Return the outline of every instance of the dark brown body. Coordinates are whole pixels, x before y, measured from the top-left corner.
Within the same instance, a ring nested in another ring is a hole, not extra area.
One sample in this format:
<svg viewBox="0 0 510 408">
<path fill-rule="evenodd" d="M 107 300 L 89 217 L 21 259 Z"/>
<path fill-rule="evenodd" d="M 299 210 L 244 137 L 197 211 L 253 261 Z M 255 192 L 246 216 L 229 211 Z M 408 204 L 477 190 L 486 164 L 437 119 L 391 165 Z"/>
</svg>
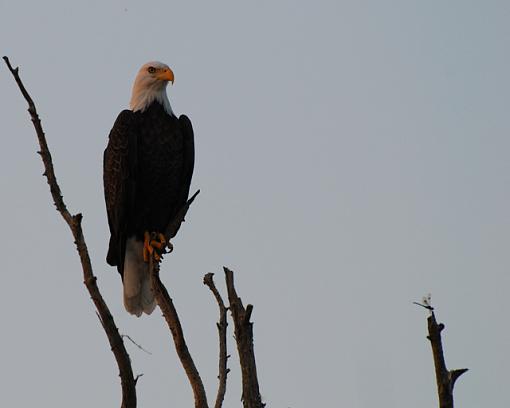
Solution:
<svg viewBox="0 0 510 408">
<path fill-rule="evenodd" d="M 108 145 L 104 153 L 104 191 L 109 225 L 111 234 L 107 259 L 108 264 L 117 267 L 122 276 L 126 241 L 128 237 L 135 236 L 141 241 L 145 231 L 163 232 L 176 213 L 186 201 L 188 197 L 194 163 L 194 146 L 192 125 L 188 118 L 183 115 L 177 118 L 166 113 L 160 103 L 154 102 L 143 112 L 121 111 L 110 133 Z"/>
</svg>

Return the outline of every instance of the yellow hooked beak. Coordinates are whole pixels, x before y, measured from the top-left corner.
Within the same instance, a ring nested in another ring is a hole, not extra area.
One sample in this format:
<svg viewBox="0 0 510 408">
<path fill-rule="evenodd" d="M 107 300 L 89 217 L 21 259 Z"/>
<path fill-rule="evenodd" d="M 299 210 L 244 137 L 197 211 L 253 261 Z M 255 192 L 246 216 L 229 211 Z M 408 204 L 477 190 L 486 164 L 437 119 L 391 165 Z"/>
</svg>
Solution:
<svg viewBox="0 0 510 408">
<path fill-rule="evenodd" d="M 165 68 L 166 69 L 162 69 L 157 75 L 157 78 L 161 80 L 164 80 L 172 82 L 173 85 L 174 81 L 174 74 L 172 70 L 168 68 L 169 69 Z"/>
</svg>

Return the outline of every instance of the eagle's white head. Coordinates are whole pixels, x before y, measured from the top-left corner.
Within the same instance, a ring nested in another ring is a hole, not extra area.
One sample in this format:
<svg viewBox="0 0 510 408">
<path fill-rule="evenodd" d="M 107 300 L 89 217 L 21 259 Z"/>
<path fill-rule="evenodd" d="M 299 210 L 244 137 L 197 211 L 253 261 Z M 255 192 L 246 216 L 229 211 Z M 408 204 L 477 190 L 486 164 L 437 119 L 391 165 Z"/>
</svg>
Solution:
<svg viewBox="0 0 510 408">
<path fill-rule="evenodd" d="M 174 82 L 174 75 L 172 71 L 167 65 L 156 61 L 145 63 L 141 68 L 136 77 L 133 87 L 130 105 L 131 110 L 135 112 L 138 111 L 144 112 L 153 101 L 158 101 L 164 108 L 168 114 L 173 115 L 169 100 L 166 93 L 166 87 L 169 81 Z"/>
</svg>

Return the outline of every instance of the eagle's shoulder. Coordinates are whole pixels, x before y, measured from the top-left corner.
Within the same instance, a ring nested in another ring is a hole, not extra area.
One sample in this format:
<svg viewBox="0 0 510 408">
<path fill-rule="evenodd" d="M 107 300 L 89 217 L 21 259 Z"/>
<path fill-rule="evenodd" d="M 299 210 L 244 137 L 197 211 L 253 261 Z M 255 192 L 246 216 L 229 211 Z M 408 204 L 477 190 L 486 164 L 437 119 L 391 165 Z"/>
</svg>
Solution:
<svg viewBox="0 0 510 408">
<path fill-rule="evenodd" d="M 129 154 L 130 158 L 134 160 L 135 156 L 131 157 L 132 155 L 136 153 L 138 126 L 139 119 L 137 113 L 131 111 L 126 109 L 119 113 L 109 134 L 109 139 L 107 147 L 105 151 L 105 159 L 109 156 L 114 156 L 111 158 L 118 158 Z"/>
<path fill-rule="evenodd" d="M 136 114 L 130 110 L 125 110 L 121 111 L 117 117 L 111 130 L 109 136 L 110 139 L 115 138 L 113 139 L 120 138 L 126 138 L 130 131 L 131 131 L 136 119 Z"/>
<path fill-rule="evenodd" d="M 136 167 L 136 141 L 137 137 L 136 114 L 129 110 L 123 110 L 118 116 L 109 134 L 109 140 L 103 156 L 103 177 L 106 203 L 108 210 L 113 210 L 118 206 L 124 203 L 129 192 L 129 187 L 128 180 L 134 178 Z M 115 214 L 109 212 L 110 222 Z"/>
</svg>

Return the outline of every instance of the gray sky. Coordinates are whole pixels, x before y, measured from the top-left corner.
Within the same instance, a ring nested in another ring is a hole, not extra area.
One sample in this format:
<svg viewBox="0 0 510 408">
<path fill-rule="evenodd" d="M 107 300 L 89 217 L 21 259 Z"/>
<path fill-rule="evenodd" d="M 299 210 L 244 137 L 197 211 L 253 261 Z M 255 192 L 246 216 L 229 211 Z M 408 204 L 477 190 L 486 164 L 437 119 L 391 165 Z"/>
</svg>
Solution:
<svg viewBox="0 0 510 408">
<path fill-rule="evenodd" d="M 138 1 L 40 2 L 0 0 L 0 52 L 21 68 L 22 76 L 37 104 L 52 152 L 59 181 L 70 211 L 83 211 L 85 234 L 100 286 L 120 329 L 152 352 L 149 356 L 128 343 L 135 372 L 144 374 L 137 388 L 141 407 L 192 406 L 192 395 L 159 312 L 136 320 L 122 309 L 120 276 L 104 262 L 108 235 L 102 188 L 102 153 L 115 116 L 128 104 L 133 79 L 140 65 L 155 58 L 171 65 L 177 82 L 168 90 L 174 111 L 188 114 L 194 124 L 197 155 L 193 186 L 202 190 L 175 242 L 175 252 L 165 260 L 161 271 L 181 316 L 188 342 L 212 400 L 216 389 L 217 305 L 201 281 L 205 272 L 214 272 L 220 284 L 222 264 L 235 270 L 237 287 L 245 302 L 254 302 L 255 344 L 262 394 L 269 407 L 431 407 L 437 402 L 430 346 L 426 339 L 426 313 L 410 303 L 429 292 L 443 322 L 447 363 L 450 368 L 470 367 L 456 385 L 456 403 L 461 407 L 509 406 L 508 377 L 510 333 L 508 313 L 510 218 L 510 160 L 509 83 L 510 5 L 505 1 L 291 1 L 142 2 Z M 0 309 L 3 313 L 0 341 L 0 407 L 47 406 L 119 406 L 120 390 L 116 365 L 82 282 L 81 271 L 70 233 L 51 203 L 25 103 L 3 63 L 0 72 L 1 135 L 0 174 L 2 197 L 0 250 L 3 257 Z M 240 406 L 239 370 L 233 357 L 225 406 Z"/>
</svg>

